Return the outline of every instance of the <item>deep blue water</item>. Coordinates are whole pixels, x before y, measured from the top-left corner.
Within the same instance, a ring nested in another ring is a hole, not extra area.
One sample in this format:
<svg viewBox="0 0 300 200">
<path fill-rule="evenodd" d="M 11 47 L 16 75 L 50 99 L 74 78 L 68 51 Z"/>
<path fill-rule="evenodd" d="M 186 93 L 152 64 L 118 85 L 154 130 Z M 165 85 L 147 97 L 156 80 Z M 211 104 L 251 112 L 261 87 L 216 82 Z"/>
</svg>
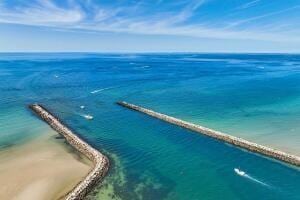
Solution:
<svg viewBox="0 0 300 200">
<path fill-rule="evenodd" d="M 0 54 L 0 147 L 4 148 L 27 140 L 35 136 L 33 132 L 40 129 L 42 122 L 35 118 L 26 108 L 27 104 L 35 102 L 42 103 L 59 116 L 82 137 L 98 149 L 105 152 L 112 161 L 112 167 L 103 187 L 97 189 L 88 197 L 92 199 L 150 199 L 178 199 L 182 200 L 213 199 L 300 199 L 300 169 L 238 149 L 220 142 L 118 106 L 114 102 L 124 100 L 136 104 L 189 121 L 245 138 L 249 140 L 300 155 L 300 55 L 210 54 L 75 54 Z M 246 172 L 247 176 L 239 176 L 234 172 L 234 168 L 239 168 Z M 94 120 L 89 121 L 82 117 L 86 113 L 94 116 Z M 86 109 L 80 109 L 83 104 Z"/>
</svg>

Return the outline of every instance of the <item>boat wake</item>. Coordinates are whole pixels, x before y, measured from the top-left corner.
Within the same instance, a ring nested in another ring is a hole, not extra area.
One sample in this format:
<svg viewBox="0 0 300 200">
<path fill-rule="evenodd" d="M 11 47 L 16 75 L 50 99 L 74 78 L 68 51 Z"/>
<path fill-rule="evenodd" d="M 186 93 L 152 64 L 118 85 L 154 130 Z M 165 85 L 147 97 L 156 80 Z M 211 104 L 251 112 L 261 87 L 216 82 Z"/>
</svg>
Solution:
<svg viewBox="0 0 300 200">
<path fill-rule="evenodd" d="M 242 177 L 246 178 L 254 182 L 261 184 L 261 185 L 269 187 L 269 185 L 249 175 L 245 172 L 237 168 L 234 168 L 234 172 L 238 175 Z"/>
<path fill-rule="evenodd" d="M 98 93 L 102 91 L 103 91 L 115 88 L 116 87 L 106 87 L 108 88 L 104 88 L 92 91 L 92 92 L 89 93 L 93 94 Z"/>
</svg>

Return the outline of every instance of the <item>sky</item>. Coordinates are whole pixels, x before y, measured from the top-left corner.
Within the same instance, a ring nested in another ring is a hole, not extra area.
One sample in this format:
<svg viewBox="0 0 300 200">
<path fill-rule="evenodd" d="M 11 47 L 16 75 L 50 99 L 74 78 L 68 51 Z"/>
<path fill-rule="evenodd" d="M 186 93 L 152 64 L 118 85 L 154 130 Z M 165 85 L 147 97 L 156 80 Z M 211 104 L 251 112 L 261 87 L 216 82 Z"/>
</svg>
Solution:
<svg viewBox="0 0 300 200">
<path fill-rule="evenodd" d="M 241 52 L 288 53 L 300 53 L 300 0 L 0 0 L 0 52 L 232 52 L 237 53 Z"/>
</svg>

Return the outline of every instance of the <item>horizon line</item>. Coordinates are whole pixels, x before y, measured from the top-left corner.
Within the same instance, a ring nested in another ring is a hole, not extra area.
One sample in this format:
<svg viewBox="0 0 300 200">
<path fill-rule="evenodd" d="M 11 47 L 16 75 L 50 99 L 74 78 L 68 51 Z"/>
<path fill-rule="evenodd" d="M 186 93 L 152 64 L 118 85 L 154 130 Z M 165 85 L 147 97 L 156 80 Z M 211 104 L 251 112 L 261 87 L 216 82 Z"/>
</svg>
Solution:
<svg viewBox="0 0 300 200">
<path fill-rule="evenodd" d="M 73 53 L 78 54 L 82 53 L 83 54 L 274 54 L 283 54 L 296 55 L 300 55 L 300 52 L 270 52 L 265 51 L 251 52 L 243 51 L 239 52 L 231 51 L 233 52 L 227 51 L 229 52 L 223 51 L 214 51 L 216 52 L 210 51 L 207 52 L 203 51 L 0 51 L 0 54 L 69 54 Z"/>
</svg>

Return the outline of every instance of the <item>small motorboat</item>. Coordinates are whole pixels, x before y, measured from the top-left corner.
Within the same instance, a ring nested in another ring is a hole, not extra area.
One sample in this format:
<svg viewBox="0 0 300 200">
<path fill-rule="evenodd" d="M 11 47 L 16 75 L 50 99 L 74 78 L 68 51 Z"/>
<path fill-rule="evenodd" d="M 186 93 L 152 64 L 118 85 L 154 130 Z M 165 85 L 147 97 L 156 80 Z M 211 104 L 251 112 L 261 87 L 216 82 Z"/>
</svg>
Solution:
<svg viewBox="0 0 300 200">
<path fill-rule="evenodd" d="M 89 115 L 84 115 L 82 116 L 88 120 L 92 120 L 93 118 L 93 116 Z"/>
<path fill-rule="evenodd" d="M 245 172 L 237 168 L 234 168 L 234 170 L 238 175 L 243 176 L 246 174 Z"/>
<path fill-rule="evenodd" d="M 82 105 L 82 106 L 79 107 L 82 109 L 84 109 L 86 107 Z"/>
</svg>

